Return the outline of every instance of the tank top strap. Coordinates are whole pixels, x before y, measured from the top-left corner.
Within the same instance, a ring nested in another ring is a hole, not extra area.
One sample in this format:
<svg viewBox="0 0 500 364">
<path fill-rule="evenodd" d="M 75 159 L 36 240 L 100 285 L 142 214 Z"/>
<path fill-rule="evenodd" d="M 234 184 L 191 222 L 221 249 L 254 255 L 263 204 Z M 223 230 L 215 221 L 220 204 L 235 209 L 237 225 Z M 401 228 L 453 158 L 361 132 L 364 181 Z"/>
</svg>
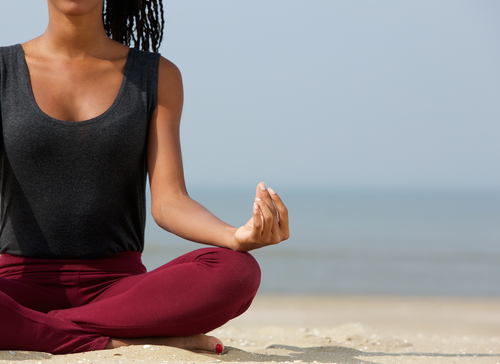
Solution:
<svg viewBox="0 0 500 364">
<path fill-rule="evenodd" d="M 149 119 L 151 118 L 156 106 L 157 101 L 158 79 L 158 71 L 160 55 L 161 54 L 142 51 L 131 47 L 124 76 L 126 79 L 125 92 L 128 96 L 137 97 L 136 92 L 140 92 L 140 96 L 147 106 Z"/>
</svg>

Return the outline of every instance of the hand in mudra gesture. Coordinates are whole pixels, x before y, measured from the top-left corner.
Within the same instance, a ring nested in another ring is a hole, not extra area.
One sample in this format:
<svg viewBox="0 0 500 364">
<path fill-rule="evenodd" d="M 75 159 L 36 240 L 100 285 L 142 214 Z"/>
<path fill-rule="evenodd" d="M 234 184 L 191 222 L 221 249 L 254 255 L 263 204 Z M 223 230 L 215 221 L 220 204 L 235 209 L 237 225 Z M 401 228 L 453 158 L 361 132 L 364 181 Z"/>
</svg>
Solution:
<svg viewBox="0 0 500 364">
<path fill-rule="evenodd" d="M 235 238 L 240 250 L 244 251 L 248 251 L 270 245 L 278 244 L 280 242 L 289 238 L 289 229 L 288 210 L 280 198 L 271 188 L 267 189 L 264 183 L 260 182 L 257 187 L 255 200 L 253 210 L 253 217 L 243 226 L 238 229 L 235 234 Z"/>
</svg>

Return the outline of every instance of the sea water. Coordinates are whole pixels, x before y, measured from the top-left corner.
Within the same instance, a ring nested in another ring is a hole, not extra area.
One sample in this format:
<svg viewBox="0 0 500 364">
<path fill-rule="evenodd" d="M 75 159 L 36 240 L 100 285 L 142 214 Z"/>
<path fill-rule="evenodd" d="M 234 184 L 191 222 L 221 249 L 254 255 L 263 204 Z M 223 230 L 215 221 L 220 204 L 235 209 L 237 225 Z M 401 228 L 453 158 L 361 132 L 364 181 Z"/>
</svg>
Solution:
<svg viewBox="0 0 500 364">
<path fill-rule="evenodd" d="M 264 248 L 252 252 L 261 265 L 262 273 L 261 292 L 299 293 L 409 295 L 480 297 L 500 297 L 500 191 L 393 190 L 317 189 L 296 188 L 277 191 L 286 203 L 290 213 L 290 239 L 278 245 Z M 243 225 L 252 215 L 253 190 L 197 188 L 190 190 L 190 195 L 222 219 L 235 226 Z M 156 227 L 153 220 L 149 217 L 146 230 L 146 248 L 142 259 L 149 270 L 153 269 L 177 256 L 202 246 L 174 236 Z"/>
</svg>

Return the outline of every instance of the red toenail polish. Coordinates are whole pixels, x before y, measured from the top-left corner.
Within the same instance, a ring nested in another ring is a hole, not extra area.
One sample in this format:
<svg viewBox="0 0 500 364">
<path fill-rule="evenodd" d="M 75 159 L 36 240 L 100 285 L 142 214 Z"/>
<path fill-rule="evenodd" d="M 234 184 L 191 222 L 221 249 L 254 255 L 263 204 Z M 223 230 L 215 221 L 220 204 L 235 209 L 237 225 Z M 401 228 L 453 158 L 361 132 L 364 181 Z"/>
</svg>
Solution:
<svg viewBox="0 0 500 364">
<path fill-rule="evenodd" d="M 223 350 L 223 346 L 219 344 L 217 344 L 215 348 L 216 352 L 219 354 L 221 354 Z"/>
</svg>

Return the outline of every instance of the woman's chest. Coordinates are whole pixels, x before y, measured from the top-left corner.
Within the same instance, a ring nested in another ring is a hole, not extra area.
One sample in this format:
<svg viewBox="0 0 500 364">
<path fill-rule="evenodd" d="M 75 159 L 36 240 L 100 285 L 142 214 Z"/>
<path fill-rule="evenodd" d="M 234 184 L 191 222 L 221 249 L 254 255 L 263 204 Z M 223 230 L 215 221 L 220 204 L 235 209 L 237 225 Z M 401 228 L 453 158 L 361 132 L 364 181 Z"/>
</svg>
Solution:
<svg viewBox="0 0 500 364">
<path fill-rule="evenodd" d="M 89 120 L 102 114 L 112 106 L 119 93 L 123 78 L 123 70 L 125 66 L 125 58 L 122 62 L 96 61 L 83 61 L 73 62 L 63 61 L 52 63 L 27 59 L 30 83 L 34 98 L 39 108 L 46 114 L 55 119 L 66 121 L 80 121 Z"/>
</svg>

